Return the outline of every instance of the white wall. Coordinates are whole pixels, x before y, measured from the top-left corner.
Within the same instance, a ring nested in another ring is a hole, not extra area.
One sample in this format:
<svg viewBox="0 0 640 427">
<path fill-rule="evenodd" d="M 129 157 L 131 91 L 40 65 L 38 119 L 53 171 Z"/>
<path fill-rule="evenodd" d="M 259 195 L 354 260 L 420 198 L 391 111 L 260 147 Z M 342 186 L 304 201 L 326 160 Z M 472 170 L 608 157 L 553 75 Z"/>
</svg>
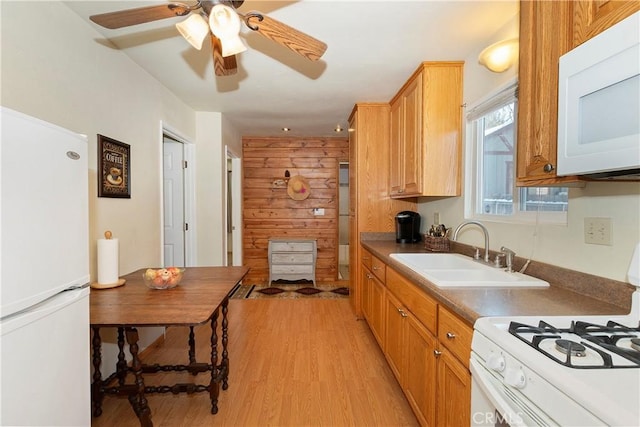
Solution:
<svg viewBox="0 0 640 427">
<path fill-rule="evenodd" d="M 198 232 L 197 254 L 197 265 L 204 266 L 223 265 L 223 244 L 226 232 L 223 225 L 224 211 L 222 206 L 224 198 L 222 186 L 224 182 L 223 173 L 226 169 L 222 140 L 222 114 L 214 112 L 197 112 L 196 149 L 197 166 L 196 175 L 196 196 Z"/>
<path fill-rule="evenodd" d="M 121 52 L 96 42 L 100 35 L 61 2 L 2 2 L 2 105 L 87 135 L 89 140 L 90 194 L 90 236 L 92 278 L 96 278 L 95 241 L 102 236 L 105 230 L 111 230 L 120 243 L 120 271 L 122 275 L 143 267 L 161 265 L 161 135 L 160 124 L 161 120 L 189 136 L 195 135 L 195 113 Z M 131 199 L 97 198 L 97 133 L 131 145 Z"/>
<path fill-rule="evenodd" d="M 496 250 L 504 245 L 516 251 L 519 256 L 528 257 L 546 263 L 626 282 L 626 275 L 634 247 L 640 240 L 640 183 L 623 183 L 597 182 L 588 184 L 583 188 L 570 188 L 568 222 L 567 226 L 540 225 L 536 231 L 535 225 L 522 225 L 484 222 L 490 233 L 490 248 Z M 477 63 L 477 56 L 484 47 L 501 40 L 518 36 L 518 17 L 515 18 L 498 31 L 492 39 L 479 44 L 476 51 L 465 60 L 464 102 L 471 106 L 517 76 L 517 66 L 501 74 L 492 73 Z M 423 231 L 430 227 L 435 211 L 440 213 L 441 222 L 452 228 L 464 221 L 464 196 L 439 200 L 419 199 L 418 210 L 423 218 Z M 584 244 L 584 217 L 608 217 L 612 219 L 613 227 L 612 246 Z M 469 230 L 460 235 L 459 241 L 481 247 L 484 245 L 482 232 Z"/>
<path fill-rule="evenodd" d="M 161 122 L 197 143 L 197 208 L 197 242 L 206 244 L 200 252 L 200 266 L 221 264 L 221 246 L 215 244 L 215 233 L 224 228 L 220 211 L 221 199 L 221 113 L 197 114 L 121 52 L 96 41 L 104 38 L 61 2 L 1 1 L 1 88 L 0 101 L 2 105 L 89 136 L 89 147 L 91 280 L 97 279 L 96 241 L 108 229 L 119 239 L 121 276 L 146 266 L 161 266 L 162 217 L 161 192 L 162 163 Z M 97 198 L 97 133 L 131 145 L 131 199 Z M 141 330 L 140 344 L 143 348 L 156 338 L 161 330 Z M 115 359 L 115 349 L 106 347 L 104 357 L 106 363 Z M 114 342 L 114 335 L 104 335 L 103 342 Z"/>
</svg>

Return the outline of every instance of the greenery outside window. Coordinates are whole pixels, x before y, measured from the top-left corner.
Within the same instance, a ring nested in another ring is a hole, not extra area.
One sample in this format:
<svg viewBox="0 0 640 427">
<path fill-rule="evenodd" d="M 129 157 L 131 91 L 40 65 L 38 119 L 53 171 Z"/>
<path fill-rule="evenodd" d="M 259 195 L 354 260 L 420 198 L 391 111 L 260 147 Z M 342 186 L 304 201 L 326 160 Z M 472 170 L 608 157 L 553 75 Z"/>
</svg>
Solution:
<svg viewBox="0 0 640 427">
<path fill-rule="evenodd" d="M 531 223 L 538 222 L 566 224 L 568 205 L 568 191 L 566 187 L 530 187 L 516 188 L 515 183 L 515 175 L 517 134 L 516 130 L 517 118 L 517 83 L 513 83 L 470 110 L 467 116 L 467 182 L 466 216 L 490 221 Z"/>
</svg>

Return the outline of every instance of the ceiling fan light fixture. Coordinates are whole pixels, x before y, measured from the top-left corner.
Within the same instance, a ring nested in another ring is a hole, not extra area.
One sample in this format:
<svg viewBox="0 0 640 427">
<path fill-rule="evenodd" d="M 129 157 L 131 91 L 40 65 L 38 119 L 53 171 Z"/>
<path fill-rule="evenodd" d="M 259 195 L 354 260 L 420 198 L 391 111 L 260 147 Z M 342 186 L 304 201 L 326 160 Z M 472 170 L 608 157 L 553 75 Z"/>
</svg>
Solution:
<svg viewBox="0 0 640 427">
<path fill-rule="evenodd" d="M 209 26 L 203 17 L 199 14 L 193 14 L 185 20 L 176 24 L 176 27 L 182 36 L 196 49 L 201 50 L 203 42 L 209 33 Z"/>
<path fill-rule="evenodd" d="M 212 9 L 209 16 L 209 25 L 214 35 L 220 40 L 222 47 L 222 56 L 225 57 L 234 55 L 246 51 L 247 49 L 240 39 L 239 35 L 241 24 L 239 16 L 231 7 L 221 4 L 217 4 Z"/>
<path fill-rule="evenodd" d="M 498 73 L 504 72 L 516 62 L 518 55 L 519 42 L 518 38 L 512 38 L 514 39 L 504 40 L 489 46 L 481 52 L 478 59 L 480 64 L 483 65 L 491 71 Z"/>
</svg>

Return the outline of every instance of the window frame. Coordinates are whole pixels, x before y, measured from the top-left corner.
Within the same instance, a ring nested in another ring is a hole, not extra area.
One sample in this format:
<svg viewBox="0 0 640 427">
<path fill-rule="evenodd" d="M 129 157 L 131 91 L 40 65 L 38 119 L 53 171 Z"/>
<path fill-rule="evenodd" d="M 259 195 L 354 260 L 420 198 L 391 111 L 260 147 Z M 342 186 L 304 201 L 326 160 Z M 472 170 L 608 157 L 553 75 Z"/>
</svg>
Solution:
<svg viewBox="0 0 640 427">
<path fill-rule="evenodd" d="M 568 200 L 567 204 L 567 210 L 561 211 L 542 211 L 538 209 L 531 211 L 520 211 L 522 189 L 532 187 L 516 187 L 517 150 L 517 119 L 518 115 L 517 92 L 518 80 L 514 79 L 491 92 L 468 108 L 465 120 L 465 188 L 464 215 L 465 219 L 470 219 L 491 222 L 517 224 L 536 224 L 540 223 L 567 226 L 568 222 Z M 478 137 L 480 124 L 478 119 L 497 108 L 506 104 L 507 100 L 516 100 L 514 111 L 514 128 L 515 138 L 513 163 L 514 167 L 513 198 L 513 215 L 501 215 L 480 213 L 478 208 L 482 203 L 480 199 L 482 195 L 482 162 L 480 162 L 480 151 L 478 147 Z"/>
</svg>

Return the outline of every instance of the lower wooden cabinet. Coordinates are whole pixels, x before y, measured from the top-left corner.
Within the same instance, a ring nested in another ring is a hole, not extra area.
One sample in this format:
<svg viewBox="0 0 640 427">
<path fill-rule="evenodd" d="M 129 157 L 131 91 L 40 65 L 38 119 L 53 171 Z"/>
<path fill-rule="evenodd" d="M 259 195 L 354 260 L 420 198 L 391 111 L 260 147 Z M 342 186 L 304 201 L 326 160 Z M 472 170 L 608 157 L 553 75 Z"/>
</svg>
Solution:
<svg viewBox="0 0 640 427">
<path fill-rule="evenodd" d="M 387 282 L 382 294 L 384 330 L 384 342 L 381 346 L 390 367 L 397 379 L 420 424 L 424 426 L 468 426 L 470 422 L 471 377 L 468 368 L 469 349 L 472 329 L 444 307 L 437 304 L 425 293 L 419 307 L 414 307 L 416 286 L 387 266 L 386 273 Z M 417 317 L 414 313 L 424 309 L 425 301 L 432 301 L 433 315 Z M 375 323 L 377 318 L 373 313 L 379 306 L 370 306 L 372 312 L 366 317 L 374 334 L 378 340 Z M 443 322 L 427 327 L 420 319 L 437 318 Z M 373 301 L 371 291 L 376 285 L 371 284 L 369 301 Z M 395 295 L 391 289 L 397 290 L 400 295 Z M 411 288 L 410 292 L 403 291 Z"/>
<path fill-rule="evenodd" d="M 406 352 L 404 392 L 421 425 L 426 426 L 444 425 L 436 417 L 436 391 L 439 386 L 436 373 L 439 361 L 435 354 L 438 344 L 436 338 L 409 312 L 405 320 L 405 348 Z"/>
<path fill-rule="evenodd" d="M 437 379 L 437 412 L 436 416 L 438 425 L 447 426 L 470 426 L 471 375 L 467 368 L 445 348 L 441 348 L 438 358 Z"/>
<path fill-rule="evenodd" d="M 384 284 L 377 279 L 374 274 L 370 279 L 370 304 L 371 308 L 370 325 L 373 333 L 382 349 L 384 350 L 385 334 L 386 330 L 384 304 L 385 306 L 385 289 Z"/>
<path fill-rule="evenodd" d="M 378 343 L 384 351 L 385 327 L 385 322 L 384 318 L 385 312 L 384 308 L 385 300 L 385 286 L 364 263 L 361 265 L 363 282 L 361 287 L 362 289 L 362 300 L 361 304 L 364 316 L 368 323 L 372 332 Z"/>
</svg>

